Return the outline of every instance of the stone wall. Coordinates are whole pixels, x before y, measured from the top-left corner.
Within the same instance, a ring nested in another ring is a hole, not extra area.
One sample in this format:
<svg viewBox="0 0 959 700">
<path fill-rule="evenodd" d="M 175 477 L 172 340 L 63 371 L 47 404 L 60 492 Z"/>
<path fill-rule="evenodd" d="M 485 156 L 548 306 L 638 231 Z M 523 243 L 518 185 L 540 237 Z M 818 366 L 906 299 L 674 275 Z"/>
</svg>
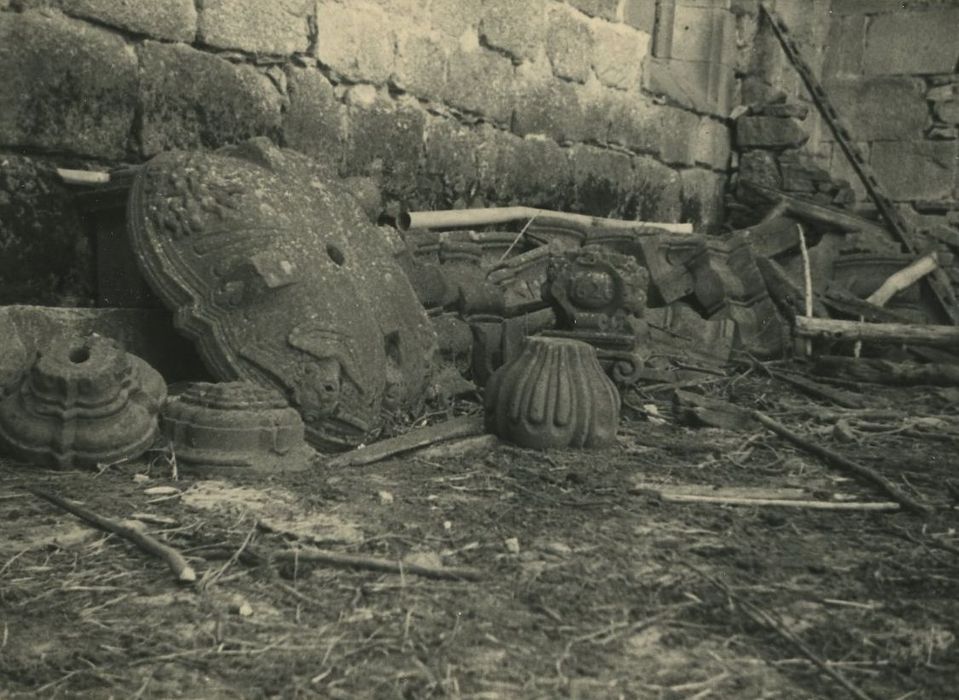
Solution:
<svg viewBox="0 0 959 700">
<path fill-rule="evenodd" d="M 73 301 L 91 295 L 91 249 L 68 194 L 51 171 L 53 167 L 108 168 L 141 162 L 168 148 L 213 148 L 260 134 L 335 165 L 343 176 L 370 175 L 381 184 L 386 216 L 402 209 L 524 204 L 626 218 L 692 222 L 705 229 L 718 224 L 730 149 L 726 118 L 734 90 L 735 22 L 729 0 L 673 0 L 658 11 L 656 0 L 271 0 L 0 0 L 0 163 L 0 302 Z"/>
<path fill-rule="evenodd" d="M 959 195 L 959 157 L 957 133 L 959 122 L 959 41 L 956 32 L 959 27 L 959 0 L 781 0 L 775 5 L 799 43 L 860 148 L 893 199 L 923 211 L 942 212 L 954 207 Z M 744 81 L 743 101 L 748 103 L 763 86 L 777 86 L 798 102 L 810 103 L 809 95 L 784 56 L 772 32 L 758 22 L 755 1 L 743 0 L 738 6 L 754 36 L 746 67 L 754 81 Z M 808 159 L 853 185 L 860 204 L 866 201 L 864 190 L 832 135 L 813 106 L 802 125 L 810 138 L 803 150 Z"/>
</svg>

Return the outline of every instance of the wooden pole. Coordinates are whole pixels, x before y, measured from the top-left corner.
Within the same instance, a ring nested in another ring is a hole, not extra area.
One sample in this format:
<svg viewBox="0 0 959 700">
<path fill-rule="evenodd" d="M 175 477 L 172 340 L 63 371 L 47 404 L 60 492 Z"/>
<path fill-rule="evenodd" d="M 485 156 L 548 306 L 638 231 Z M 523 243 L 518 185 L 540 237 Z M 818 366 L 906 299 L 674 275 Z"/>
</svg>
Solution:
<svg viewBox="0 0 959 700">
<path fill-rule="evenodd" d="M 795 320 L 795 333 L 801 337 L 814 338 L 836 341 L 870 341 L 890 343 L 924 345 L 952 348 L 959 348 L 959 327 L 925 324 L 877 323 L 829 319 L 811 318 L 799 316 Z"/>
<path fill-rule="evenodd" d="M 485 208 L 433 211 L 402 212 L 397 219 L 399 230 L 450 228 L 497 224 L 534 218 L 559 220 L 583 226 L 596 226 L 629 229 L 639 227 L 652 227 L 675 233 L 692 233 L 692 225 L 688 223 L 675 223 L 632 221 L 595 217 L 586 215 L 518 206 L 517 207 Z"/>
<path fill-rule="evenodd" d="M 872 483 L 904 508 L 916 513 L 927 515 L 933 510 L 928 506 L 919 502 L 904 492 L 897 486 L 873 469 L 858 463 L 830 449 L 809 440 L 799 435 L 761 411 L 755 410 L 751 412 L 756 420 L 773 432 L 795 445 L 852 474 Z"/>
</svg>

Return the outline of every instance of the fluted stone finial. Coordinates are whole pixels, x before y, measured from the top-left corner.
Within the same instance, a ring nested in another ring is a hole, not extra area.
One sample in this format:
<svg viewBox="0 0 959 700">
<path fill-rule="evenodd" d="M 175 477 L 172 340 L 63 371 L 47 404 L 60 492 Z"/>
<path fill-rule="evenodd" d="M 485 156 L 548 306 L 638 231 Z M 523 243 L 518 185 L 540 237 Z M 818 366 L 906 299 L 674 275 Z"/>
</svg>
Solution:
<svg viewBox="0 0 959 700">
<path fill-rule="evenodd" d="M 619 420 L 620 398 L 614 385 L 601 368 L 593 347 L 583 342 L 565 338 L 536 336 L 529 338 L 523 351 L 515 360 L 498 369 L 492 376 L 486 388 L 485 405 L 487 429 L 504 439 L 525 447 L 535 448 L 574 447 L 603 447 L 614 443 Z"/>
</svg>

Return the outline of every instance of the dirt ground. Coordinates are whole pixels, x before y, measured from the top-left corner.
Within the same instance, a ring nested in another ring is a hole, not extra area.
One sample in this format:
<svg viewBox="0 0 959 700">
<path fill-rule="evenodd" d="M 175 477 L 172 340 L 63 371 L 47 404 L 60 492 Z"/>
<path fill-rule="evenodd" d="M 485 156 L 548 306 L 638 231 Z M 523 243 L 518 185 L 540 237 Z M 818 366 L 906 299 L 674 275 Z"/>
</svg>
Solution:
<svg viewBox="0 0 959 700">
<path fill-rule="evenodd" d="M 51 472 L 0 461 L 0 696 L 7 698 L 660 698 L 827 698 L 938 699 L 959 696 L 959 536 L 957 529 L 959 414 L 955 389 L 866 389 L 869 409 L 843 409 L 800 396 L 787 385 L 754 373 L 704 384 L 701 390 L 765 411 L 798 432 L 876 469 L 914 496 L 936 507 L 935 515 L 668 502 L 636 483 L 805 488 L 822 500 L 884 501 L 886 496 L 758 428 L 747 432 L 684 427 L 673 416 L 669 391 L 633 393 L 624 414 L 616 447 L 600 452 L 523 450 L 505 444 L 446 456 L 418 452 L 361 468 L 331 469 L 320 463 L 306 473 L 174 479 L 164 453 L 94 472 Z M 162 562 L 21 490 L 22 485 L 40 486 L 116 519 L 141 519 L 149 531 L 186 553 L 201 578 L 195 585 L 179 584 Z M 299 544 L 413 563 L 478 568 L 479 581 L 447 581 L 305 564 L 250 564 L 238 551 L 277 552 Z M 848 688 L 810 661 L 812 655 L 846 681 Z"/>
</svg>

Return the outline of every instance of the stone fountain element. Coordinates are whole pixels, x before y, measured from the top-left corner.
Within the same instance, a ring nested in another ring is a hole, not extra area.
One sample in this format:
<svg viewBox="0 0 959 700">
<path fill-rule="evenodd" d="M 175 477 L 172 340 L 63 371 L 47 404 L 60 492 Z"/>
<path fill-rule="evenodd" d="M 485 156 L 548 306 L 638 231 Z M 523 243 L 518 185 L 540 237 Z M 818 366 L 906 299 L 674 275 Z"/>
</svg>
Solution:
<svg viewBox="0 0 959 700">
<path fill-rule="evenodd" d="M 222 381 L 246 380 L 277 389 L 303 416 L 309 441 L 321 449 L 342 449 L 359 443 L 380 424 L 382 412 L 418 402 L 428 384 L 435 339 L 424 311 L 382 231 L 371 223 L 358 202 L 322 165 L 298 153 L 277 147 L 258 137 L 238 146 L 211 152 L 167 152 L 151 160 L 136 177 L 129 205 L 129 234 L 141 271 L 164 303 L 175 313 L 175 327 L 196 342 L 202 358 L 216 377 Z"/>
<path fill-rule="evenodd" d="M 621 400 L 614 384 L 604 372 L 591 345 L 568 338 L 535 336 L 528 339 L 521 354 L 514 360 L 504 365 L 493 374 L 486 387 L 485 408 L 487 430 L 521 446 L 537 449 L 573 447 L 605 447 L 614 443 L 618 425 Z"/>
<path fill-rule="evenodd" d="M 277 390 L 246 382 L 231 382 L 213 383 L 200 382 L 189 385 L 183 393 L 167 401 L 161 413 L 160 430 L 171 443 L 178 462 L 196 466 L 200 470 L 250 470 L 264 472 L 307 468 L 312 453 L 304 441 L 304 425 L 302 419 Z"/>
<path fill-rule="evenodd" d="M 43 350 L 20 382 L 0 403 L 0 447 L 13 456 L 28 462 L 62 469 L 111 463 L 138 456 L 152 444 L 157 430 L 157 413 L 166 396 L 166 385 L 159 373 L 139 358 L 123 351 L 107 338 L 91 336 L 59 339 Z"/>
</svg>

